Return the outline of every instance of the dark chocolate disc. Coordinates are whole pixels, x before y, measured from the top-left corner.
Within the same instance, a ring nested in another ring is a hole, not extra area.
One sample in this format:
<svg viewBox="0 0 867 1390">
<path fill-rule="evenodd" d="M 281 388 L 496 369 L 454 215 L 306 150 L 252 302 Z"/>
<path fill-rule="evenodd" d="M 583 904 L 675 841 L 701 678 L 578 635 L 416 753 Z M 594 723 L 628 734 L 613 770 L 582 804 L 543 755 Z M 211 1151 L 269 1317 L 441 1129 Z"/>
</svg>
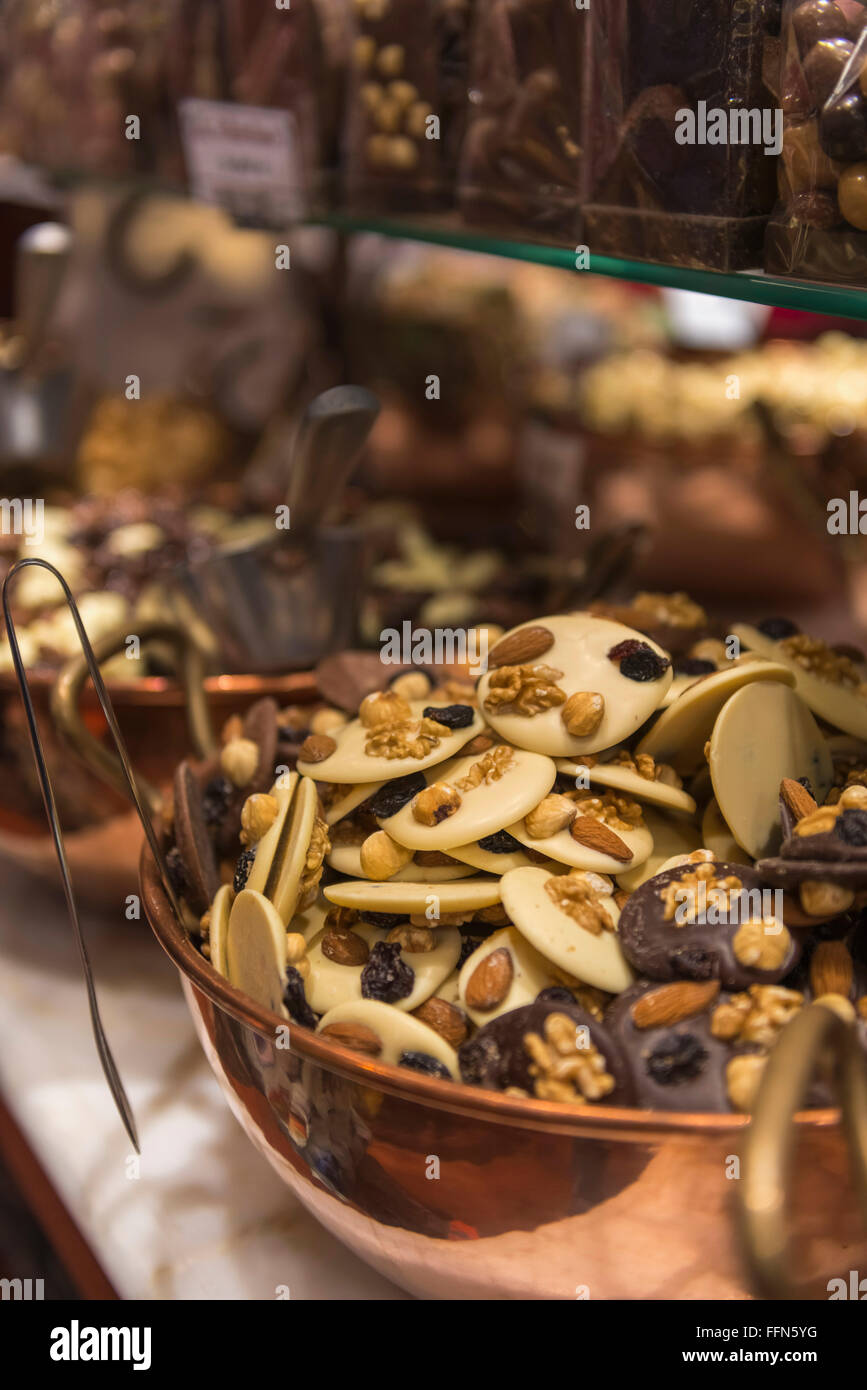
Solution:
<svg viewBox="0 0 867 1390">
<path fill-rule="evenodd" d="M 174 781 L 174 832 L 176 844 L 181 857 L 186 878 L 189 905 L 199 916 L 208 909 L 219 887 L 219 879 L 214 851 L 209 835 L 203 808 L 203 794 L 198 780 L 188 762 L 182 762 L 176 770 Z"/>
</svg>

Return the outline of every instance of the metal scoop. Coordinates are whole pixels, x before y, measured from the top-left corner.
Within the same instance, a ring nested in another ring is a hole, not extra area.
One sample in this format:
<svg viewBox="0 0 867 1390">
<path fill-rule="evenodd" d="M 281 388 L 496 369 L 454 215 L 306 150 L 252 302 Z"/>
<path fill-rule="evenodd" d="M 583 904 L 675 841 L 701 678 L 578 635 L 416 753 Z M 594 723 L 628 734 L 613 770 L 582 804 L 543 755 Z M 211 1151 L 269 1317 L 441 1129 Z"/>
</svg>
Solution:
<svg viewBox="0 0 867 1390">
<path fill-rule="evenodd" d="M 289 527 L 256 544 L 238 543 L 176 573 L 175 599 L 180 620 L 203 619 L 213 632 L 230 670 L 264 672 L 311 666 L 325 653 L 353 644 L 360 597 L 364 534 L 357 526 L 336 524 L 344 489 L 379 412 L 377 397 L 360 386 L 340 386 L 320 394 L 306 407 L 296 434 L 285 494 Z"/>
</svg>

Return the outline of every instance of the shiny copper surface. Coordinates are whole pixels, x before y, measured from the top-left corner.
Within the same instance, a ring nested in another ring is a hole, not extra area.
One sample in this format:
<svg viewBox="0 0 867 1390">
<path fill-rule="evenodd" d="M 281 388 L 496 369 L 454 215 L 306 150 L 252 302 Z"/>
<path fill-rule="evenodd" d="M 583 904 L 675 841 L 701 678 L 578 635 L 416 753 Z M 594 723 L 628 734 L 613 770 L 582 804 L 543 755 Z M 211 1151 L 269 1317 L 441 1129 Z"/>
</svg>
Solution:
<svg viewBox="0 0 867 1390">
<path fill-rule="evenodd" d="M 144 906 L 156 936 L 177 966 L 200 1040 L 234 1114 L 258 1149 L 321 1223 L 370 1264 L 414 1294 L 435 1298 L 486 1299 L 732 1299 L 753 1297 L 733 1218 L 738 1165 L 749 1122 L 742 1116 L 662 1113 L 603 1106 L 577 1108 L 465 1088 L 365 1059 L 302 1028 L 292 1027 L 285 1047 L 285 1022 L 254 1005 L 214 970 L 189 941 L 172 913 L 147 853 L 141 865 Z M 867 1265 L 867 1238 L 860 1230 L 838 1112 L 824 1109 L 795 1116 L 798 1155 L 791 1197 L 791 1268 L 802 1297 L 827 1297 L 827 1281 Z"/>
</svg>

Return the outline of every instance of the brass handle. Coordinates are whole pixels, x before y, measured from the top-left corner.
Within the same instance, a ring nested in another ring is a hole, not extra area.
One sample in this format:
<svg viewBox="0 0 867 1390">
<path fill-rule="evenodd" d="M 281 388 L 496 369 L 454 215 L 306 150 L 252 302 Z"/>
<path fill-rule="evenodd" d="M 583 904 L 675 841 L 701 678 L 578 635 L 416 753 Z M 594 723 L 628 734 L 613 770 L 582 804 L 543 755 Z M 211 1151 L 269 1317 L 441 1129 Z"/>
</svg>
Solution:
<svg viewBox="0 0 867 1390">
<path fill-rule="evenodd" d="M 761 1296 L 784 1300 L 802 1297 L 791 1278 L 787 1201 L 797 1138 L 794 1114 L 802 1107 L 811 1078 L 824 1051 L 831 1049 L 836 1063 L 835 1078 L 852 1169 L 864 1215 L 867 1221 L 867 1069 L 854 1027 L 828 1004 L 814 1003 L 801 1011 L 782 1033 L 765 1066 L 743 1152 L 743 1174 L 737 1186 L 740 1221 L 748 1263 Z"/>
<path fill-rule="evenodd" d="M 85 655 L 77 655 L 69 660 L 59 672 L 51 693 L 51 711 L 57 728 L 74 752 L 90 770 L 123 796 L 128 795 L 128 786 L 120 759 L 85 728 L 80 709 L 80 697 L 89 673 Z M 173 623 L 152 621 L 138 624 L 136 634 L 140 641 L 158 640 L 170 643 L 177 655 L 179 675 L 184 689 L 189 730 L 192 744 L 197 756 L 206 757 L 215 751 L 216 743 L 204 689 L 205 664 L 203 655 L 185 630 Z M 100 664 L 124 649 L 129 633 L 128 625 L 122 629 L 116 629 L 92 644 L 95 657 Z M 137 774 L 136 781 L 150 814 L 158 814 L 162 804 L 161 792 Z"/>
</svg>

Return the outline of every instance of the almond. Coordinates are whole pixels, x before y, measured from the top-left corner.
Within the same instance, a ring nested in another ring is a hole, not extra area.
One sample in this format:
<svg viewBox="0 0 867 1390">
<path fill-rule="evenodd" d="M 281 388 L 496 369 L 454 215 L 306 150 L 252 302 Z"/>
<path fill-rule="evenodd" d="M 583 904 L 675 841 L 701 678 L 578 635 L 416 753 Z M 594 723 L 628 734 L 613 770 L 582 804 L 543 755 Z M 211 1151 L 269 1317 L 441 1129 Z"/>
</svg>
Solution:
<svg viewBox="0 0 867 1390">
<path fill-rule="evenodd" d="M 561 718 L 568 734 L 578 737 L 586 737 L 595 733 L 601 724 L 605 707 L 603 694 L 592 692 L 577 692 L 571 696 L 561 710 Z"/>
<path fill-rule="evenodd" d="M 493 669 L 508 665 L 519 665 L 533 660 L 549 650 L 554 643 L 554 635 L 542 625 L 535 625 L 520 629 L 501 639 L 488 654 L 488 668 Z"/>
<path fill-rule="evenodd" d="M 797 822 L 818 809 L 816 801 L 801 783 L 791 778 L 784 778 L 781 783 L 780 792 L 782 799 Z"/>
<path fill-rule="evenodd" d="M 320 1035 L 355 1051 L 371 1056 L 378 1056 L 382 1049 L 381 1040 L 373 1030 L 364 1025 L 350 1022 L 336 1022 L 323 1028 Z"/>
<path fill-rule="evenodd" d="M 818 943 L 810 962 L 810 986 L 815 996 L 830 994 L 838 994 L 848 999 L 852 987 L 854 976 L 852 955 L 843 941 L 826 941 Z"/>
<path fill-rule="evenodd" d="M 632 1005 L 631 1012 L 632 1020 L 636 1028 L 643 1029 L 669 1026 L 700 1012 L 717 997 L 720 987 L 718 980 L 703 982 L 682 981 L 664 985 L 643 995 Z"/>
<path fill-rule="evenodd" d="M 466 1039 L 468 1031 L 466 1017 L 459 1008 L 438 997 L 432 997 L 426 1001 L 413 1012 L 414 1016 L 429 1026 L 454 1048 L 458 1048 Z"/>
<path fill-rule="evenodd" d="M 324 933 L 321 944 L 322 954 L 328 959 L 341 965 L 354 966 L 365 965 L 369 956 L 369 947 L 362 937 L 352 931 L 341 931 L 330 929 Z"/>
<path fill-rule="evenodd" d="M 514 971 L 511 954 L 507 948 L 498 948 L 486 956 L 473 971 L 466 989 L 466 1001 L 469 1007 L 485 1012 L 495 1008 L 506 997 L 512 982 Z"/>
<path fill-rule="evenodd" d="M 311 763 L 318 763 L 330 757 L 336 749 L 338 743 L 328 734 L 310 734 L 301 745 L 298 756 L 299 761 Z"/>
<path fill-rule="evenodd" d="M 619 889 L 613 895 L 615 904 L 618 910 L 622 911 L 631 894 L 625 890 Z"/>
<path fill-rule="evenodd" d="M 591 816 L 577 816 L 570 826 L 570 833 L 576 842 L 592 850 L 599 852 L 624 863 L 632 859 L 632 852 L 621 838 L 601 821 Z"/>
<path fill-rule="evenodd" d="M 472 755 L 474 756 L 488 751 L 495 746 L 497 740 L 491 733 L 480 733 L 461 749 L 461 756 Z"/>
</svg>

